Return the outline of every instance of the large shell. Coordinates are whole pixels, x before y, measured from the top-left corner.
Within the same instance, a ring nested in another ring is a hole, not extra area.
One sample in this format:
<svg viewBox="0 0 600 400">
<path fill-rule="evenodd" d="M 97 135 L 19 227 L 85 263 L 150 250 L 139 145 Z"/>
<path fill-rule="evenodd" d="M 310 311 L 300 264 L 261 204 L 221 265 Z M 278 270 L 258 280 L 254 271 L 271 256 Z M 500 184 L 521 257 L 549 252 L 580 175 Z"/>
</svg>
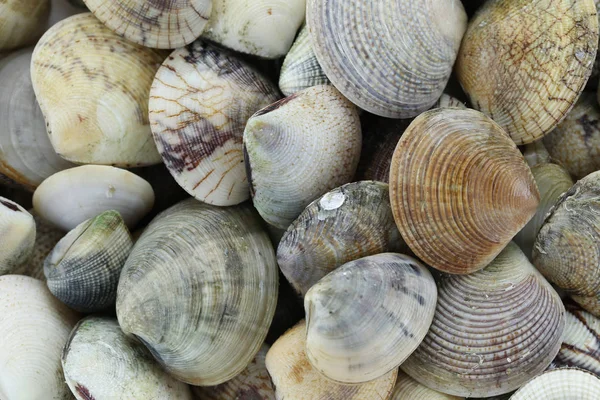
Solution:
<svg viewBox="0 0 600 400">
<path fill-rule="evenodd" d="M 147 349 L 140 343 L 126 336 L 121 330 L 116 319 L 105 317 L 87 317 L 79 322 L 73 330 L 64 348 L 62 356 L 62 364 L 66 381 L 77 400 L 112 400 L 117 399 L 140 400 L 152 399 L 171 400 L 191 400 L 192 396 L 188 385 L 176 380 L 161 369 Z"/>
<path fill-rule="evenodd" d="M 36 224 L 31 214 L 18 204 L 1 196 L 0 198 L 0 275 L 15 273 L 17 269 L 25 264 L 30 258 L 33 251 L 36 235 Z"/>
<path fill-rule="evenodd" d="M 47 123 L 48 134 L 56 152 L 62 157 L 72 162 L 131 166 L 139 166 L 159 163 L 161 159 L 152 140 L 148 116 L 148 97 L 153 78 L 164 57 L 161 53 L 129 42 L 108 29 L 90 13 L 83 13 L 68 18 L 56 24 L 40 39 L 33 53 L 31 75 L 34 90 Z"/>
<path fill-rule="evenodd" d="M 149 113 L 154 139 L 164 162 L 175 179 L 187 192 L 199 200 L 216 205 L 234 205 L 246 200 L 250 197 L 243 161 L 242 138 L 246 122 L 255 112 L 277 100 L 279 96 L 276 87 L 248 65 L 229 52 L 197 40 L 191 45 L 173 52 L 158 71 L 150 92 Z"/>
<path fill-rule="evenodd" d="M 452 273 L 470 273 L 485 267 L 535 214 L 539 201 L 539 194 L 533 177 L 523 157 L 515 145 L 496 123 L 476 110 L 436 109 L 422 114 L 414 120 L 404 133 L 395 150 L 390 171 L 390 195 L 393 213 L 400 232 L 412 251 L 426 263 L 442 271 Z"/>
<path fill-rule="evenodd" d="M 437 392 L 422 385 L 403 372 L 399 371 L 395 388 L 390 400 L 464 400 L 464 397 L 458 397 Z"/>
<path fill-rule="evenodd" d="M 244 370 L 257 353 L 265 338 L 274 313 L 277 299 L 278 270 L 273 249 L 267 234 L 260 227 L 260 220 L 254 210 L 247 204 L 234 207 L 218 208 L 191 199 L 175 205 L 158 216 L 146 229 L 135 245 L 123 269 L 119 282 L 117 298 L 117 314 L 121 328 L 127 333 L 139 337 L 166 370 L 178 379 L 196 385 L 216 385 L 233 378 Z"/>
<path fill-rule="evenodd" d="M 401 118 L 413 117 L 430 108 L 441 95 L 449 79 L 467 22 L 466 15 L 460 0 L 385 0 L 379 1 L 361 0 L 331 1 L 307 0 L 307 22 L 314 51 L 321 66 L 329 79 L 349 100 L 367 111 L 384 117 Z"/>
<path fill-rule="evenodd" d="M 84 0 L 86 5 L 100 21 L 117 34 L 132 42 L 151 48 L 170 49 L 181 47 L 194 41 L 204 30 L 211 13 L 213 0 Z"/>
<path fill-rule="evenodd" d="M 266 366 L 275 387 L 277 400 L 291 399 L 296 400 L 319 400 L 342 399 L 347 400 L 388 399 L 393 390 L 397 374 L 397 369 L 391 371 L 384 376 L 371 382 L 354 385 L 348 385 L 334 382 L 327 379 L 314 369 L 307 358 L 305 353 L 306 335 L 305 320 L 299 322 L 296 326 L 289 330 L 275 342 L 267 354 L 266 361 Z"/>
<path fill-rule="evenodd" d="M 77 314 L 58 301 L 48 290 L 43 282 L 26 276 L 9 275 L 0 277 L 0 350 L 0 398 L 8 400 L 68 400 L 72 398 L 69 389 L 65 383 L 60 360 L 62 348 L 78 318 Z"/>
<path fill-rule="evenodd" d="M 597 400 L 600 396 L 600 379 L 596 376 L 586 371 L 575 369 L 565 368 L 567 369 L 557 369 L 548 371 L 534 378 L 525 385 L 510 398 L 512 400 L 585 400 Z"/>
<path fill-rule="evenodd" d="M 248 121 L 243 138 L 247 173 L 254 205 L 265 221 L 274 226 L 285 229 L 303 210 L 311 202 L 328 191 L 351 180 L 356 170 L 361 151 L 361 133 L 360 122 L 356 108 L 332 86 L 321 85 L 309 88 L 283 99 L 259 111 Z"/>
<path fill-rule="evenodd" d="M 33 43 L 43 33 L 50 11 L 50 0 L 5 0 L 0 3 L 0 52 L 2 52 Z"/>
<path fill-rule="evenodd" d="M 57 155 L 49 140 L 43 116 L 36 100 L 31 81 L 30 72 L 32 49 L 25 49 L 8 55 L 0 60 L 0 173 L 15 182 L 32 191 L 46 178 L 56 172 L 74 166 Z"/>
<path fill-rule="evenodd" d="M 277 249 L 277 259 L 280 269 L 298 293 L 303 295 L 316 283 L 327 274 L 345 263 L 367 256 L 385 252 L 406 252 L 408 248 L 402 239 L 396 226 L 390 206 L 388 185 L 380 182 L 370 181 L 363 181 L 344 185 L 329 192 L 311 203 L 290 226 L 282 238 Z"/>
<path fill-rule="evenodd" d="M 337 382 L 352 383 L 366 382 L 376 379 L 397 368 L 419 345 L 429 330 L 436 309 L 437 293 L 435 281 L 426 267 L 411 257 L 393 253 L 383 253 L 351 261 L 324 277 L 309 290 L 304 301 L 306 316 L 306 354 L 313 367 L 327 377 Z"/>
<path fill-rule="evenodd" d="M 107 166 L 87 165 L 62 171 L 53 175 L 44 181 L 35 192 L 33 198 L 34 209 L 40 216 L 55 225 L 66 231 L 71 230 L 84 221 L 108 210 L 115 210 L 119 212 L 129 228 L 133 228 L 140 219 L 151 210 L 154 202 L 154 193 L 149 183 L 131 172 L 121 169 Z"/>
<path fill-rule="evenodd" d="M 594 0 L 561 1 L 549 0 L 498 0 L 486 2 L 477 12 L 470 22 L 457 59 L 456 69 L 459 80 L 474 107 L 491 117 L 506 131 L 517 144 L 526 144 L 541 138 L 557 126 L 570 110 L 584 87 L 590 75 L 598 45 L 598 22 Z"/>
<path fill-rule="evenodd" d="M 547 368 L 560 349 L 562 335 L 565 324 L 565 310 L 560 298 L 549 283 L 536 271 L 516 244 L 510 243 L 488 267 L 473 274 L 461 276 L 444 276 L 439 283 L 437 307 L 432 326 L 421 345 L 401 366 L 402 370 L 416 380 L 430 388 L 441 392 L 464 397 L 478 397 L 491 396 L 510 392 Z"/>
</svg>

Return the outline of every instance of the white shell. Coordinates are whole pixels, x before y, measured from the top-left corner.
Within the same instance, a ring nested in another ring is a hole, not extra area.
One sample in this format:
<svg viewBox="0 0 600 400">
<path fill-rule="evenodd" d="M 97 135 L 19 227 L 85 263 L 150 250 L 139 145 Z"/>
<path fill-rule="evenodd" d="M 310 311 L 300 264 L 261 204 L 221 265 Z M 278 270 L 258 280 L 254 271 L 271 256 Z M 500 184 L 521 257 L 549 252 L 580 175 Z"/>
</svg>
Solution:
<svg viewBox="0 0 600 400">
<path fill-rule="evenodd" d="M 596 376 L 586 371 L 566 368 L 568 369 L 557 369 L 548 371 L 536 377 L 527 383 L 510 398 L 510 400 L 598 400 L 600 397 L 600 379 Z"/>
<path fill-rule="evenodd" d="M 15 273 L 18 268 L 22 266 L 28 261 L 32 254 L 36 236 L 36 226 L 33 217 L 22 207 L 16 203 L 6 198 L 0 197 L 0 275 Z"/>
</svg>

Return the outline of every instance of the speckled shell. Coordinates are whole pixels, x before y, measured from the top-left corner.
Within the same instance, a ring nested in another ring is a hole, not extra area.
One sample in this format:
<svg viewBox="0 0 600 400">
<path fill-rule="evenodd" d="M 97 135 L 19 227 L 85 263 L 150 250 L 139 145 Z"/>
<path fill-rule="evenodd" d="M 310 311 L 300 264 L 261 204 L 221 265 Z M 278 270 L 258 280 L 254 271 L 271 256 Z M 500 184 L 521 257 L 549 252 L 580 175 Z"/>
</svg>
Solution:
<svg viewBox="0 0 600 400">
<path fill-rule="evenodd" d="M 50 0 L 3 0 L 0 5 L 0 52 L 2 52 L 33 43 L 38 38 L 42 35 L 50 12 Z"/>
<path fill-rule="evenodd" d="M 430 108 L 440 96 L 449 79 L 467 23 L 466 15 L 460 0 L 387 0 L 383 1 L 359 0 L 333 1 L 307 0 L 307 23 L 314 51 L 321 66 L 329 79 L 348 99 L 366 111 L 385 117 L 396 118 L 406 118 L 413 117 Z"/>
<path fill-rule="evenodd" d="M 540 198 L 533 176 L 523 157 L 515 145 L 496 123 L 478 111 L 467 109 L 436 109 L 424 113 L 415 119 L 404 133 L 395 150 L 390 171 L 390 197 L 395 220 L 404 239 L 413 252 L 427 264 L 441 271 L 451 273 L 470 273 L 485 267 L 535 214 Z"/>
<path fill-rule="evenodd" d="M 9 179 L 27 189 L 32 191 L 46 178 L 56 172 L 74 166 L 57 155 L 51 144 L 46 131 L 45 121 L 37 102 L 32 86 L 30 74 L 31 57 L 33 49 L 25 49 L 9 54 L 0 60 L 0 173 Z"/>
<path fill-rule="evenodd" d="M 491 396 L 510 392 L 547 368 L 560 349 L 562 335 L 565 324 L 565 310 L 560 298 L 549 283 L 536 271 L 515 243 L 510 243 L 488 267 L 473 274 L 462 276 L 443 276 L 438 285 L 438 303 L 432 326 L 419 348 L 402 364 L 401 369 L 414 379 L 432 389 L 449 394 L 467 397 Z"/>
<path fill-rule="evenodd" d="M 590 93 L 583 93 L 573 109 L 557 127 L 542 140 L 551 156 L 567 169 L 574 179 L 580 179 L 592 172 L 600 169 L 600 109 L 596 96 Z"/>
<path fill-rule="evenodd" d="M 133 245 L 130 234 L 123 220 L 117 211 L 110 210 L 80 224 L 59 241 L 45 261 L 44 266 L 44 271 L 50 291 L 60 300 L 68 306 L 78 311 L 89 313 L 104 310 L 114 305 L 116 298 L 118 280 L 122 269 Z"/>
<path fill-rule="evenodd" d="M 304 301 L 306 316 L 306 354 L 313 367 L 330 379 L 344 383 L 363 383 L 379 378 L 397 368 L 419 345 L 429 330 L 436 309 L 437 293 L 435 281 L 426 267 L 413 258 L 396 253 L 382 253 L 349 262 L 324 277 L 307 292 Z"/>
<path fill-rule="evenodd" d="M 269 349 L 269 345 L 263 345 L 252 361 L 245 370 L 234 378 L 220 385 L 207 387 L 196 386 L 191 389 L 199 400 L 275 400 L 275 392 L 266 368 L 265 361 L 266 355 Z"/>
<path fill-rule="evenodd" d="M 258 111 L 247 123 L 243 137 L 246 167 L 254 206 L 266 222 L 280 228 L 286 229 L 308 204 L 328 191 L 350 181 L 354 175 L 359 160 L 361 147 L 361 129 L 357 109 L 332 86 L 322 85 L 312 87 L 296 93 Z"/>
<path fill-rule="evenodd" d="M 129 42 L 108 29 L 90 13 L 83 13 L 65 19 L 50 28 L 37 44 L 32 57 L 31 74 L 34 91 L 47 123 L 47 128 L 53 147 L 60 156 L 72 162 L 114 165 L 127 167 L 149 165 L 159 163 L 161 159 L 152 140 L 148 116 L 148 97 L 153 78 L 164 57 L 161 53 Z"/>
<path fill-rule="evenodd" d="M 526 144 L 541 138 L 557 126 L 570 110 L 582 91 L 591 73 L 598 44 L 598 22 L 594 0 L 498 0 L 486 2 L 471 19 L 456 62 L 457 77 L 474 107 L 494 119 L 511 137 L 517 144 Z"/>
<path fill-rule="evenodd" d="M 380 182 L 370 181 L 362 181 L 344 185 L 327 193 L 311 203 L 292 224 L 284 234 L 277 249 L 277 259 L 280 269 L 296 291 L 303 295 L 323 277 L 345 263 L 367 256 L 385 252 L 407 252 L 408 248 L 402 239 L 395 224 L 389 201 L 388 185 Z"/>
<path fill-rule="evenodd" d="M 458 397 L 437 392 L 422 385 L 403 372 L 399 371 L 394 391 L 390 400 L 464 400 L 464 397 Z"/>
<path fill-rule="evenodd" d="M 42 281 L 25 276 L 7 275 L 0 278 L 0 351 L 0 398 L 8 400 L 68 400 L 72 398 L 69 389 L 65 383 L 60 360 L 61 352 L 71 330 L 78 320 L 78 315 L 69 309 L 52 296 Z"/>
<path fill-rule="evenodd" d="M 334 382 L 325 378 L 314 369 L 307 358 L 305 352 L 306 334 L 305 323 L 303 319 L 296 326 L 289 330 L 275 342 L 267 354 L 266 361 L 266 366 L 275 387 L 277 400 L 291 399 L 298 400 L 319 400 L 342 399 L 347 400 L 388 399 L 392 392 L 396 380 L 397 370 L 393 370 L 379 379 L 366 383 L 355 385 L 348 385 Z"/>
<path fill-rule="evenodd" d="M 154 219 L 136 243 L 123 269 L 119 282 L 116 307 L 119 323 L 124 332 L 139 338 L 168 372 L 179 380 L 195 385 L 209 386 L 220 384 L 233 378 L 244 370 L 259 350 L 265 338 L 275 310 L 277 298 L 278 272 L 274 251 L 267 235 L 261 228 L 260 220 L 254 210 L 247 204 L 234 207 L 220 208 L 189 199 L 170 208 Z"/>
<path fill-rule="evenodd" d="M 32 254 L 36 236 L 36 226 L 33 217 L 22 207 L 18 204 L 1 196 L 0 198 L 0 275 L 15 273 L 19 268 L 29 261 Z"/>
<path fill-rule="evenodd" d="M 108 210 L 114 210 L 118 211 L 129 228 L 133 228 L 142 217 L 150 211 L 154 203 L 154 192 L 149 183 L 135 174 L 125 170 L 108 166 L 86 165 L 58 172 L 47 179 L 36 189 L 33 198 L 33 205 L 35 210 L 40 216 L 54 225 L 66 231 L 71 230 L 84 221 Z"/>
<path fill-rule="evenodd" d="M 153 137 L 164 162 L 175 179 L 189 194 L 202 201 L 212 204 L 224 206 L 238 204 L 250 197 L 243 161 L 242 138 L 247 120 L 257 111 L 280 98 L 276 87 L 247 64 L 228 51 L 197 41 L 190 45 L 174 51 L 158 70 L 150 92 L 149 112 Z"/>
<path fill-rule="evenodd" d="M 169 400 L 189 400 L 193 399 L 189 386 L 176 380 L 163 371 L 143 345 L 134 339 L 128 338 L 121 330 L 116 319 L 105 317 L 95 317 L 91 316 L 82 320 L 76 325 L 66 343 L 62 355 L 62 364 L 66 381 L 77 400 L 112 400 L 117 399 L 140 400 L 154 399 Z"/>
<path fill-rule="evenodd" d="M 576 400 L 597 400 L 600 396 L 600 379 L 596 376 L 586 371 L 566 368 L 548 371 L 534 378 L 525 385 L 510 398 L 512 400 Z"/>
<path fill-rule="evenodd" d="M 212 14 L 205 32 L 202 36 L 219 44 L 237 51 L 271 59 L 282 57 L 288 52 L 296 34 L 305 17 L 305 0 L 213 0 Z"/>
</svg>

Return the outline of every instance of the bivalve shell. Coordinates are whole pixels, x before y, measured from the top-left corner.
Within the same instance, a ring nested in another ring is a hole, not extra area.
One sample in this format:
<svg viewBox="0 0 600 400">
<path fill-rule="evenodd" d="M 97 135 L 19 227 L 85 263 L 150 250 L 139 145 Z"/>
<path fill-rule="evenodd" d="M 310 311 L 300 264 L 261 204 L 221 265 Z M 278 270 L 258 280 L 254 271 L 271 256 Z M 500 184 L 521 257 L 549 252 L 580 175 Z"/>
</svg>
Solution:
<svg viewBox="0 0 600 400">
<path fill-rule="evenodd" d="M 390 400 L 464 400 L 464 397 L 458 397 L 437 392 L 422 385 L 403 372 L 399 371 L 395 388 Z"/>
<path fill-rule="evenodd" d="M 547 400 L 597 400 L 600 396 L 600 379 L 596 376 L 586 371 L 575 369 L 565 368 L 567 369 L 557 369 L 548 371 L 534 378 L 513 395 L 509 400 L 538 400 L 542 399 Z"/>
<path fill-rule="evenodd" d="M 42 35 L 50 13 L 50 0 L 4 0 L 0 6 L 0 52 L 2 52 L 26 45 L 31 44 Z"/>
<path fill-rule="evenodd" d="M 36 235 L 36 224 L 31 214 L 18 204 L 6 198 L 0 197 L 0 237 L 1 241 L 0 252 L 0 275 L 15 273 L 21 267 L 28 262 L 33 252 Z"/>
</svg>

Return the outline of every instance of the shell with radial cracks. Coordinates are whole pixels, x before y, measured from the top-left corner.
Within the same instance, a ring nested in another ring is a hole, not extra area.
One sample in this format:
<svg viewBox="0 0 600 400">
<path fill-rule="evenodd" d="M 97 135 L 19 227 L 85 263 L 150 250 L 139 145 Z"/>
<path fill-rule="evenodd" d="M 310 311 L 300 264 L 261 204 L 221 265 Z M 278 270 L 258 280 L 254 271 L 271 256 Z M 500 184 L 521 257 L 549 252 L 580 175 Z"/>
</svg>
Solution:
<svg viewBox="0 0 600 400">
<path fill-rule="evenodd" d="M 467 109 L 436 109 L 424 113 L 415 119 L 404 133 L 395 150 L 390 171 L 390 195 L 393 213 L 400 232 L 412 251 L 427 264 L 441 271 L 456 274 L 470 273 L 484 268 L 531 218 L 535 214 L 539 201 L 539 193 L 530 170 L 515 144 L 495 122 L 478 111 Z"/>
<path fill-rule="evenodd" d="M 308 204 L 331 189 L 349 182 L 354 175 L 359 160 L 361 148 L 361 127 L 357 109 L 332 86 L 320 85 L 296 93 L 266 107 L 256 113 L 247 123 L 243 138 L 247 174 L 254 205 L 266 222 L 279 228 L 286 229 Z"/>
<path fill-rule="evenodd" d="M 92 317 L 81 320 L 72 331 L 62 353 L 62 364 L 67 384 L 78 400 L 112 400 L 116 399 L 139 400 L 154 399 L 159 400 L 192 400 L 191 390 L 187 385 L 174 379 L 161 369 L 147 349 L 134 339 L 128 338 L 121 330 L 116 319 L 107 317 Z"/>
<path fill-rule="evenodd" d="M 385 0 L 379 1 L 359 0 L 331 1 L 307 0 L 307 23 L 314 51 L 320 64 L 328 78 L 349 100 L 366 111 L 389 118 L 408 118 L 413 117 L 430 108 L 441 95 L 449 79 L 467 23 L 467 17 L 460 0 Z"/>
<path fill-rule="evenodd" d="M 43 33 L 50 13 L 50 0 L 3 0 L 0 4 L 0 52 L 3 52 L 34 43 Z"/>
<path fill-rule="evenodd" d="M 125 333 L 138 337 L 150 350 L 159 363 L 175 378 L 194 385 L 211 386 L 220 384 L 233 378 L 244 370 L 259 350 L 265 338 L 275 311 L 278 287 L 278 270 L 274 252 L 268 236 L 262 229 L 260 219 L 254 209 L 248 204 L 224 208 L 216 207 L 190 199 L 177 204 L 156 217 L 137 241 L 122 271 L 118 286 L 116 310 L 119 323 Z"/>
<path fill-rule="evenodd" d="M 436 309 L 437 291 L 435 281 L 426 267 L 411 257 L 393 253 L 382 253 L 349 262 L 324 277 L 309 290 L 304 299 L 306 315 L 306 354 L 313 367 L 325 376 L 337 382 L 348 383 L 361 383 L 374 380 L 397 368 L 419 345 L 429 330 Z"/>
<path fill-rule="evenodd" d="M 393 391 L 398 369 L 391 371 L 384 376 L 368 383 L 349 385 L 334 382 L 326 378 L 313 368 L 305 353 L 306 337 L 305 321 L 302 320 L 278 339 L 273 345 L 267 354 L 266 365 L 276 391 L 277 400 L 289 399 L 298 400 L 329 400 L 334 399 L 355 400 L 378 399 L 388 399 Z"/>
<path fill-rule="evenodd" d="M 68 387 L 65 383 L 60 359 L 62 350 L 71 330 L 79 318 L 77 314 L 58 301 L 48 290 L 43 282 L 29 277 L 16 275 L 0 276 L 0 351 L 0 398 L 8 400 L 68 400 L 73 398 Z"/>
<path fill-rule="evenodd" d="M 31 75 L 34 90 L 47 124 L 47 129 L 54 149 L 63 158 L 76 163 L 114 165 L 128 167 L 156 164 L 162 160 L 152 139 L 148 116 L 148 97 L 153 78 L 165 56 L 160 52 L 129 42 L 108 29 L 90 13 L 83 13 L 66 18 L 50 28 L 37 44 L 32 56 Z"/>
<path fill-rule="evenodd" d="M 186 191 L 197 199 L 212 204 L 223 206 L 238 204 L 250 197 L 243 160 L 242 139 L 247 120 L 257 111 L 280 98 L 276 87 L 251 67 L 230 52 L 197 40 L 191 45 L 173 52 L 159 69 L 150 91 L 149 114 L 154 140 L 165 164 L 175 179 Z"/>
<path fill-rule="evenodd" d="M 172 49 L 181 47 L 194 41 L 205 29 L 211 13 L 213 0 L 83 0 L 86 5 L 102 23 L 117 34 L 132 42 L 151 48 Z"/>
<path fill-rule="evenodd" d="M 437 392 L 422 385 L 403 372 L 399 371 L 395 388 L 390 400 L 464 400 L 464 397 L 458 397 Z"/>
<path fill-rule="evenodd" d="M 347 184 L 333 190 L 312 202 L 292 224 L 284 234 L 277 249 L 277 261 L 282 272 L 298 293 L 303 295 L 323 277 L 338 267 L 352 260 L 384 252 L 407 252 L 408 248 L 402 239 L 396 226 L 390 206 L 388 185 L 381 182 L 371 181 L 361 181 Z"/>
<path fill-rule="evenodd" d="M 548 371 L 534 378 L 525 385 L 512 396 L 509 400 L 596 400 L 600 398 L 600 379 L 596 376 L 586 371 L 573 368 L 566 368 L 564 369 L 557 369 Z"/>
<path fill-rule="evenodd" d="M 92 218 L 105 211 L 112 210 L 118 211 L 129 228 L 134 228 L 138 221 L 152 209 L 154 202 L 154 193 L 150 184 L 138 176 L 126 170 L 107 166 L 87 165 L 62 171 L 53 175 L 44 181 L 36 190 L 33 197 L 33 205 L 37 214 L 54 225 L 66 231 L 72 230 L 78 225 L 88 219 Z"/>
<path fill-rule="evenodd" d="M 1 196 L 0 199 L 0 275 L 16 273 L 18 269 L 28 262 L 33 252 L 36 235 L 36 224 L 31 214 L 18 204 Z"/>
<path fill-rule="evenodd" d="M 529 262 L 517 245 L 511 242 L 485 269 L 469 275 L 444 275 L 438 284 L 438 301 L 433 323 L 422 344 L 401 366 L 402 370 L 425 386 L 444 393 L 467 397 L 482 397 L 507 393 L 516 389 L 528 380 L 545 370 L 559 351 L 565 322 L 565 310 L 560 298 L 553 288 Z"/>
<path fill-rule="evenodd" d="M 457 76 L 474 107 L 494 119 L 511 137 L 518 144 L 530 143 L 541 138 L 557 126 L 570 110 L 582 91 L 591 73 L 598 44 L 598 21 L 594 0 L 499 0 L 486 2 L 471 20 L 463 41 L 456 65 Z"/>
</svg>

